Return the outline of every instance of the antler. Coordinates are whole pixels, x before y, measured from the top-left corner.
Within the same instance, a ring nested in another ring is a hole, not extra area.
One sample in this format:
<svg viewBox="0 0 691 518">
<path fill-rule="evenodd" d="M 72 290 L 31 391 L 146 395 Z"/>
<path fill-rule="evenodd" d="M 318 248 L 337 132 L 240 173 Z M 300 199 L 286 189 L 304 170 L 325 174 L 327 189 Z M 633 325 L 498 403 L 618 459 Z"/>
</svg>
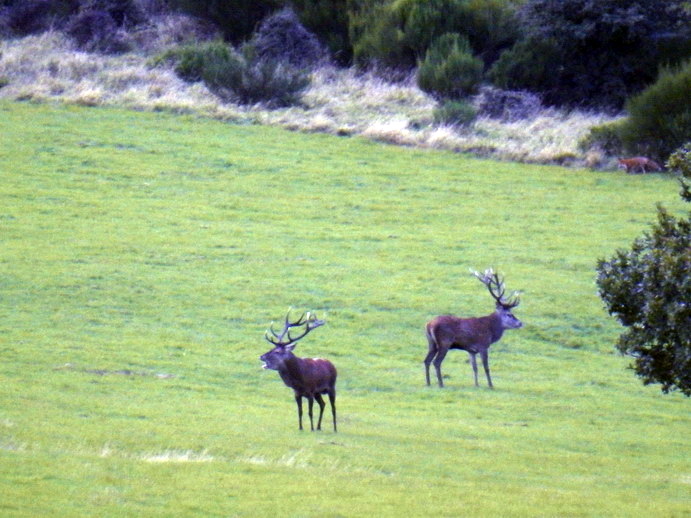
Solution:
<svg viewBox="0 0 691 518">
<path fill-rule="evenodd" d="M 290 313 L 292 308 L 290 308 L 287 313 L 285 318 L 284 329 L 279 335 L 273 330 L 273 322 L 265 334 L 265 339 L 273 345 L 284 347 L 295 343 L 308 334 L 312 330 L 324 324 L 326 321 L 317 319 L 316 315 L 309 312 L 303 313 L 297 321 L 290 322 Z M 290 329 L 296 327 L 300 327 L 305 325 L 305 330 L 297 337 L 290 336 Z M 272 339 L 269 335 L 270 332 L 276 340 Z"/>
<path fill-rule="evenodd" d="M 488 268 L 482 275 L 478 271 L 473 271 L 474 276 L 480 280 L 488 289 L 488 290 L 499 306 L 500 305 L 506 309 L 510 309 L 519 305 L 520 302 L 519 291 L 514 291 L 508 300 L 504 298 L 505 291 L 504 284 L 504 279 L 498 273 L 494 272 L 492 268 Z"/>
</svg>

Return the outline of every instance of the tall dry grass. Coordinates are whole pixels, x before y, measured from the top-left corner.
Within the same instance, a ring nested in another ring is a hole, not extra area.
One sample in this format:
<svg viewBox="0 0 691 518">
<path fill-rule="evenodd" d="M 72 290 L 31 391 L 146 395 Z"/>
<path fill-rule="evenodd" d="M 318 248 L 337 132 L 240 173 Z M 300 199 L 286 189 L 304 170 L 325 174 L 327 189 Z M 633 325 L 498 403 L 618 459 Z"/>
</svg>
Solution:
<svg viewBox="0 0 691 518">
<path fill-rule="evenodd" d="M 577 145 L 591 127 L 613 119 L 603 114 L 574 111 L 569 112 L 547 109 L 531 120 L 505 122 L 481 117 L 468 127 L 439 126 L 433 123 L 434 100 L 416 87 L 413 78 L 403 82 L 390 83 L 372 74 L 326 67 L 313 73 L 312 86 L 306 91 L 301 106 L 270 110 L 260 105 L 248 107 L 222 102 L 201 83 L 189 84 L 178 78 L 172 70 L 148 65 L 151 53 L 156 50 L 155 45 L 146 47 L 149 54 L 139 52 L 116 56 L 89 54 L 75 50 L 69 39 L 58 32 L 0 42 L 0 77 L 8 84 L 0 89 L 0 98 L 46 102 L 58 102 L 90 106 L 117 106 L 140 110 L 161 110 L 198 115 L 225 120 L 276 125 L 299 131 L 355 135 L 392 144 L 467 152 L 504 160 L 599 167 L 611 165 L 610 158 L 597 154 L 586 155 Z"/>
</svg>

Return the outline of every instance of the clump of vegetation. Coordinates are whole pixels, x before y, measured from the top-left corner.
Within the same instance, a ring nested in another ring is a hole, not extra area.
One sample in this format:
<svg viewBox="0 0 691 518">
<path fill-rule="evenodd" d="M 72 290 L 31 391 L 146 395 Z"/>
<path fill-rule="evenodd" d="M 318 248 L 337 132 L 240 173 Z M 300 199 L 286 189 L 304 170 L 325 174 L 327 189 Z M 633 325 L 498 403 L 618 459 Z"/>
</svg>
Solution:
<svg viewBox="0 0 691 518">
<path fill-rule="evenodd" d="M 165 62 L 173 63 L 177 75 L 188 82 L 203 81 L 209 89 L 226 102 L 237 102 L 241 104 L 263 103 L 268 107 L 279 107 L 297 104 L 300 100 L 302 93 L 310 83 L 310 76 L 306 71 L 292 67 L 276 60 L 260 59 L 255 58 L 251 45 L 246 48 L 244 53 L 239 52 L 222 42 L 217 41 L 198 46 L 189 45 L 167 51 L 154 60 L 154 64 Z"/>
<path fill-rule="evenodd" d="M 292 5 L 299 17 L 302 24 L 324 44 L 333 58 L 339 65 L 346 66 L 351 64 L 353 52 L 349 32 L 349 22 L 351 18 L 352 9 L 351 0 L 293 0 Z"/>
<path fill-rule="evenodd" d="M 670 156 L 666 164 L 667 169 L 680 175 L 681 177 L 680 181 L 682 188 L 680 195 L 685 201 L 691 201 L 691 186 L 685 179 L 691 178 L 691 141 L 688 141 Z"/>
<path fill-rule="evenodd" d="M 594 149 L 605 153 L 611 156 L 616 156 L 621 154 L 623 150 L 623 144 L 621 136 L 622 128 L 624 120 L 617 120 L 615 121 L 609 121 L 591 128 L 586 136 L 579 141 L 578 145 L 581 150 L 586 151 Z"/>
<path fill-rule="evenodd" d="M 243 0 L 210 0 L 201 2 L 196 0 L 170 0 L 171 7 L 212 22 L 222 33 L 225 40 L 235 44 L 240 44 L 250 38 L 258 24 L 271 13 L 283 7 L 285 3 L 281 0 L 254 0 L 250 2 Z"/>
<path fill-rule="evenodd" d="M 292 9 L 286 8 L 266 18 L 255 31 L 250 43 L 255 60 L 281 62 L 286 66 L 304 69 L 313 68 L 326 61 L 326 53 L 315 36 L 305 29 Z"/>
<path fill-rule="evenodd" d="M 526 91 L 509 91 L 489 86 L 480 88 L 480 92 L 475 101 L 479 114 L 496 119 L 507 121 L 513 121 L 532 118 L 536 116 L 542 108 L 542 106 L 539 96 Z"/>
<path fill-rule="evenodd" d="M 456 34 L 450 33 L 442 36 L 434 42 L 419 65 L 417 78 L 418 86 L 424 91 L 440 99 L 460 99 L 468 97 L 476 92 L 482 79 L 483 71 L 483 64 L 481 60 L 473 56 L 468 40 Z"/>
<path fill-rule="evenodd" d="M 435 123 L 440 124 L 463 126 L 471 124 L 477 118 L 477 110 L 470 102 L 461 100 L 446 100 L 434 110 L 433 118 Z"/>
<path fill-rule="evenodd" d="M 505 0 L 490 0 L 479 2 L 468 0 L 402 0 L 394 2 L 352 2 L 350 17 L 351 35 L 355 58 L 360 63 L 375 63 L 395 68 L 413 68 L 441 35 L 451 33 L 468 39 L 474 54 L 488 64 L 493 62 L 503 49 L 511 46 L 518 36 L 520 30 L 515 18 L 514 2 Z"/>
<path fill-rule="evenodd" d="M 660 383 L 664 393 L 677 389 L 687 396 L 691 396 L 691 210 L 686 218 L 676 218 L 659 205 L 657 222 L 650 232 L 635 240 L 630 251 L 617 251 L 613 258 L 599 261 L 597 282 L 601 296 L 608 309 L 628 330 L 620 336 L 617 346 L 619 351 L 634 358 L 633 368 L 645 384 Z M 675 153 L 668 162 L 667 166 L 680 172 L 686 178 L 691 178 L 691 141 Z M 682 179 L 682 198 L 687 202 L 691 202 L 690 186 Z"/>
<path fill-rule="evenodd" d="M 618 110 L 630 96 L 638 93 L 654 80 L 660 63 L 677 63 L 689 56 L 691 40 L 691 13 L 683 0 L 636 0 L 628 2 L 605 0 L 594 2 L 590 0 L 527 0 L 520 10 L 520 23 L 526 34 L 514 47 L 504 53 L 489 74 L 495 84 L 504 88 L 530 90 L 541 94 L 548 105 L 586 106 Z"/>
<path fill-rule="evenodd" d="M 88 52 L 122 53 L 131 49 L 126 36 L 118 27 L 112 16 L 105 10 L 92 9 L 83 11 L 71 18 L 65 32 L 76 42 L 78 48 Z"/>
<path fill-rule="evenodd" d="M 691 60 L 679 68 L 664 70 L 657 81 L 640 94 L 630 99 L 627 104 L 628 118 L 621 128 L 621 136 L 624 146 L 630 151 L 643 152 L 662 161 L 686 141 L 691 133 Z"/>
</svg>

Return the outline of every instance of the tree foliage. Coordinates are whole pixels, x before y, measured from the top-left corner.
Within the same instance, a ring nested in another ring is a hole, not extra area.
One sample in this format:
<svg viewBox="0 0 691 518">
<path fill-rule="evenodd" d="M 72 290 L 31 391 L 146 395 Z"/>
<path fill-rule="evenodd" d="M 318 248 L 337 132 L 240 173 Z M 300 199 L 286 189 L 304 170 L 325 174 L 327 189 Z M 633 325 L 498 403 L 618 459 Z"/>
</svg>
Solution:
<svg viewBox="0 0 691 518">
<path fill-rule="evenodd" d="M 213 22 L 222 32 L 227 41 L 238 44 L 248 39 L 259 23 L 267 16 L 285 5 L 284 0 L 254 0 L 250 1 L 242 0 L 169 0 L 172 6 L 184 12 Z"/>
<path fill-rule="evenodd" d="M 457 34 L 450 33 L 442 36 L 433 43 L 425 56 L 418 69 L 418 84 L 421 89 L 440 99 L 463 99 L 476 92 L 483 75 L 483 64 L 481 60 L 473 56 L 468 41 Z"/>
<path fill-rule="evenodd" d="M 691 60 L 677 69 L 663 70 L 657 81 L 638 95 L 630 99 L 626 106 L 629 116 L 621 128 L 621 138 L 628 151 L 638 154 L 644 153 L 661 160 L 665 159 L 691 136 Z"/>
<path fill-rule="evenodd" d="M 507 48 L 517 39 L 519 32 L 515 17 L 514 1 L 509 0 L 376 0 L 371 2 L 351 0 L 350 18 L 351 36 L 356 60 L 361 63 L 376 62 L 390 67 L 413 68 L 438 38 L 449 32 L 468 39 L 475 55 L 487 63 L 493 62 L 503 49 Z"/>
<path fill-rule="evenodd" d="M 679 390 L 687 396 L 691 396 L 691 218 L 677 218 L 659 205 L 657 222 L 650 231 L 634 241 L 631 250 L 620 250 L 610 260 L 600 260 L 597 267 L 599 292 L 609 312 L 628 329 L 620 336 L 617 346 L 620 352 L 634 358 L 632 367 L 645 384 L 658 383 L 662 385 L 662 391 Z M 680 151 L 684 155 L 674 157 L 667 165 L 684 164 L 687 172 L 691 169 L 691 142 Z M 682 196 L 687 202 L 691 201 L 688 185 L 682 179 Z"/>
<path fill-rule="evenodd" d="M 556 105 L 587 105 L 617 109 L 622 107 L 626 99 L 654 81 L 660 64 L 679 62 L 691 54 L 691 12 L 685 5 L 685 0 L 528 0 L 520 11 L 520 19 L 526 35 L 517 45 L 502 56 L 492 72 L 492 77 L 499 86 L 511 88 L 525 88 L 541 92 L 546 103 Z"/>
</svg>

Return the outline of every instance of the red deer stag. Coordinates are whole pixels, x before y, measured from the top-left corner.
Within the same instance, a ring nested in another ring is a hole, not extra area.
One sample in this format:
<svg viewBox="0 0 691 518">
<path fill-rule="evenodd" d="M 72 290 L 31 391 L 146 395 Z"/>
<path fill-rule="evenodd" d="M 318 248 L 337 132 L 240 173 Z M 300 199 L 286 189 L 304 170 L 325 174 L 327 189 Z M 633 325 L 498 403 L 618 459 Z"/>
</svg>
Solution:
<svg viewBox="0 0 691 518">
<path fill-rule="evenodd" d="M 426 333 L 429 345 L 429 351 L 424 361 L 426 372 L 426 383 L 430 386 L 430 378 L 429 367 L 433 360 L 436 371 L 439 386 L 443 387 L 441 371 L 441 365 L 449 349 L 459 349 L 468 351 L 474 373 L 475 386 L 478 386 L 478 375 L 476 359 L 476 354 L 480 354 L 489 386 L 493 388 L 489 367 L 488 352 L 490 345 L 496 342 L 502 337 L 504 330 L 521 328 L 522 324 L 510 311 L 519 304 L 518 292 L 514 292 L 508 300 L 503 297 L 505 293 L 503 279 L 490 268 L 482 274 L 474 272 L 475 276 L 485 285 L 496 302 L 496 311 L 489 315 L 476 318 L 460 318 L 450 315 L 438 316 L 426 324 Z"/>
<path fill-rule="evenodd" d="M 337 375 L 336 369 L 330 361 L 317 358 L 312 359 L 296 357 L 292 352 L 297 342 L 312 330 L 324 324 L 325 320 L 320 320 L 310 313 L 304 314 L 296 321 L 290 323 L 290 309 L 286 315 L 284 329 L 279 335 L 273 329 L 273 323 L 265 335 L 266 340 L 274 345 L 273 349 L 262 355 L 259 359 L 264 363 L 263 368 L 277 371 L 286 385 L 293 389 L 298 409 L 299 429 L 303 431 L 302 420 L 302 397 L 307 398 L 311 430 L 314 431 L 313 416 L 313 403 L 315 398 L 320 408 L 317 430 L 321 430 L 321 426 L 325 403 L 321 394 L 328 394 L 332 412 L 334 432 L 337 431 L 335 402 L 336 396 L 335 386 Z M 304 328 L 301 334 L 293 338 L 290 333 L 291 328 Z"/>
</svg>

